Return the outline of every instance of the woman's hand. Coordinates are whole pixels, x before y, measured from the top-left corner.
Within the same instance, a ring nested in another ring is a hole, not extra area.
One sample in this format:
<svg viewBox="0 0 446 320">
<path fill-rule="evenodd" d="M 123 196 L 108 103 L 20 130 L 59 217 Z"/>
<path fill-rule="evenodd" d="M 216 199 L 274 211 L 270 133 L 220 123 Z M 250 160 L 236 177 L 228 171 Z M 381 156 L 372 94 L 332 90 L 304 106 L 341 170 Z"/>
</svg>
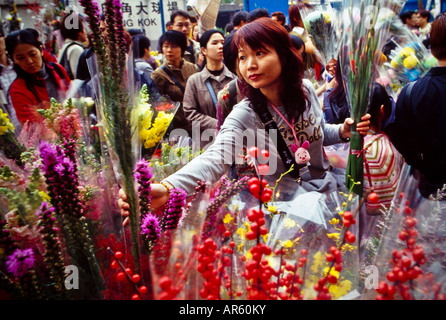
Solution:
<svg viewBox="0 0 446 320">
<path fill-rule="evenodd" d="M 356 127 L 357 131 L 363 136 L 367 135 L 368 130 L 369 132 L 370 126 L 370 121 L 371 115 L 369 114 L 365 114 L 361 119 L 362 121 L 357 124 Z M 350 129 L 354 122 L 355 121 L 351 118 L 346 118 L 343 125 L 341 126 L 340 133 L 341 139 L 345 140 L 351 137 Z"/>
<path fill-rule="evenodd" d="M 151 208 L 155 210 L 164 205 L 167 201 L 169 192 L 166 187 L 161 184 L 151 184 Z M 127 196 L 122 188 L 121 190 L 120 188 L 119 193 L 118 205 L 120 209 L 122 217 L 124 217 L 123 226 L 127 226 L 129 218 L 128 217 L 130 213 L 129 210 L 129 205 L 127 201 Z M 168 185 L 167 181 L 164 183 Z"/>
</svg>

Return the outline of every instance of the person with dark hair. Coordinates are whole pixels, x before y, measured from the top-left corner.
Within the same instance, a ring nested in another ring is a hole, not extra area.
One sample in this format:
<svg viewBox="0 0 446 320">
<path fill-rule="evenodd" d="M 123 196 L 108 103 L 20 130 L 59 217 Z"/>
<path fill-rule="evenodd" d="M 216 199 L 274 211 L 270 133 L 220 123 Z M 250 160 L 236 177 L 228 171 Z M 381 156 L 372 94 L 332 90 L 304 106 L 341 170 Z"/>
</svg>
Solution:
<svg viewBox="0 0 446 320">
<path fill-rule="evenodd" d="M 143 30 L 134 28 L 130 28 L 132 29 L 128 29 L 127 32 L 133 37 L 139 35 L 143 35 L 145 34 Z"/>
<path fill-rule="evenodd" d="M 11 85 L 9 91 L 11 102 L 16 112 L 17 118 L 22 125 L 28 121 L 33 122 L 42 122 L 43 118 L 37 113 L 37 109 L 48 109 L 51 97 L 62 102 L 70 83 L 70 79 L 65 69 L 59 64 L 52 62 L 45 62 L 43 58 L 43 50 L 42 43 L 38 41 L 34 33 L 27 30 L 20 30 L 9 34 L 6 39 L 6 49 L 10 58 L 14 64 L 14 68 L 17 74 L 17 78 Z"/>
<path fill-rule="evenodd" d="M 230 34 L 233 30 L 234 32 L 234 26 L 232 22 L 230 22 L 226 24 L 224 29 L 225 33 L 226 34 Z"/>
<path fill-rule="evenodd" d="M 278 11 L 271 13 L 271 19 L 277 22 L 289 31 L 289 26 L 286 25 L 286 18 L 283 12 L 279 11 Z"/>
<path fill-rule="evenodd" d="M 172 13 L 170 19 L 172 27 L 172 30 L 180 31 L 186 36 L 187 42 L 186 50 L 184 54 L 184 59 L 192 63 L 197 63 L 200 67 L 199 60 L 199 55 L 201 51 L 199 43 L 190 38 L 192 25 L 190 15 L 186 12 L 181 10 L 177 10 Z"/>
<path fill-rule="evenodd" d="M 300 37 L 304 41 L 305 45 L 306 59 L 306 70 L 314 68 L 317 80 L 319 77 L 319 73 L 316 69 L 321 69 L 320 59 L 318 58 L 319 54 L 317 50 L 309 36 L 305 28 L 303 20 L 301 16 L 300 11 L 304 8 L 305 4 L 300 2 L 297 4 L 291 5 L 289 8 L 290 34 Z"/>
<path fill-rule="evenodd" d="M 415 11 L 410 10 L 406 10 L 400 14 L 400 17 L 401 21 L 411 29 L 418 28 L 416 27 L 415 14 L 416 14 Z"/>
<path fill-rule="evenodd" d="M 195 123 L 199 124 L 201 133 L 209 129 L 213 135 L 217 126 L 217 95 L 220 90 L 236 76 L 223 64 L 223 48 L 224 38 L 223 34 L 220 30 L 212 29 L 203 33 L 200 39 L 200 44 L 202 52 L 205 58 L 205 65 L 202 71 L 191 76 L 188 80 L 186 86 L 183 102 L 184 111 L 187 119 L 191 124 Z M 201 141 L 205 143 L 208 141 Z"/>
<path fill-rule="evenodd" d="M 343 84 L 343 80 L 341 72 L 340 61 L 333 61 L 332 65 L 329 63 L 326 67 L 328 74 L 332 75 L 332 79 L 330 81 L 326 81 L 325 88 L 322 105 L 325 121 L 332 124 L 343 123 L 350 115 L 350 110 L 346 99 L 346 95 Z"/>
<path fill-rule="evenodd" d="M 277 185 L 281 191 L 280 202 L 295 200 L 298 196 L 312 192 L 315 196 L 320 193 L 345 190 L 345 170 L 333 169 L 324 154 L 323 146 L 346 141 L 350 136 L 350 128 L 354 121 L 350 119 L 339 125 L 325 124 L 315 91 L 310 81 L 303 78 L 304 66 L 302 61 L 291 42 L 288 32 L 269 18 L 260 18 L 240 28 L 235 34 L 233 41 L 238 53 L 238 70 L 246 87 L 244 91 L 246 98 L 236 105 L 225 121 L 214 142 L 206 151 L 175 173 L 166 178 L 159 184 L 152 184 L 151 201 L 153 209 L 164 205 L 172 188 L 182 188 L 189 196 L 195 192 L 197 181 L 206 181 L 211 184 L 217 182 L 237 160 L 241 150 L 260 145 L 269 152 L 269 166 L 261 174 L 269 185 Z M 311 158 L 309 165 L 296 163 L 293 145 L 304 145 L 310 144 L 307 150 Z M 363 136 L 368 133 L 370 115 L 365 115 L 357 125 L 357 129 Z M 128 216 L 128 203 L 124 203 L 126 198 L 121 189 L 119 204 L 123 217 Z M 128 221 L 126 217 L 124 224 Z"/>
<path fill-rule="evenodd" d="M 254 21 L 260 18 L 270 18 L 270 15 L 267 9 L 263 8 L 256 8 L 248 13 L 247 19 L 247 23 L 249 23 Z"/>
<path fill-rule="evenodd" d="M 150 53 L 151 49 L 150 45 L 151 45 L 150 39 L 145 36 L 141 34 L 132 37 L 133 47 L 132 45 L 135 68 L 140 72 L 144 72 L 150 79 L 152 73 L 154 69 L 151 64 L 148 63 L 148 61 L 151 57 Z"/>
<path fill-rule="evenodd" d="M 232 16 L 231 21 L 233 25 L 233 30 L 237 30 L 247 23 L 248 17 L 248 12 L 244 10 L 240 10 L 242 11 L 238 11 Z"/>
<path fill-rule="evenodd" d="M 165 59 L 164 63 L 160 67 L 153 71 L 151 77 L 155 83 L 161 95 L 168 95 L 172 101 L 182 103 L 176 114 L 171 126 L 174 129 L 184 129 L 191 134 L 191 126 L 184 113 L 183 106 L 183 101 L 186 83 L 191 76 L 198 71 L 198 67 L 194 64 L 185 60 L 184 57 L 187 47 L 187 41 L 186 36 L 182 32 L 174 30 L 168 30 L 159 38 L 159 44 Z"/>
<path fill-rule="evenodd" d="M 64 67 L 68 74 L 71 80 L 75 79 L 80 56 L 86 48 L 85 42 L 87 41 L 87 34 L 84 25 L 83 18 L 79 16 L 79 14 L 73 12 L 73 13 L 65 15 L 62 19 L 60 26 L 60 32 L 64 42 L 57 62 Z"/>
<path fill-rule="evenodd" d="M 431 14 L 428 10 L 422 9 L 415 13 L 416 26 L 419 28 L 418 33 L 418 35 L 422 42 L 428 39 L 429 37 L 430 30 L 431 26 L 431 23 L 429 22 L 431 18 Z"/>
<path fill-rule="evenodd" d="M 446 170 L 443 169 L 446 162 L 446 134 L 445 130 L 446 118 L 445 106 L 446 96 L 446 14 L 442 13 L 432 23 L 430 34 L 431 53 L 438 61 L 438 66 L 431 68 L 427 74 L 419 80 L 407 84 L 402 90 L 397 99 L 394 122 L 386 127 L 385 131 L 394 145 L 403 156 L 408 164 L 420 175 L 420 182 L 419 187 L 421 194 L 425 197 L 434 194 L 446 184 Z"/>
</svg>

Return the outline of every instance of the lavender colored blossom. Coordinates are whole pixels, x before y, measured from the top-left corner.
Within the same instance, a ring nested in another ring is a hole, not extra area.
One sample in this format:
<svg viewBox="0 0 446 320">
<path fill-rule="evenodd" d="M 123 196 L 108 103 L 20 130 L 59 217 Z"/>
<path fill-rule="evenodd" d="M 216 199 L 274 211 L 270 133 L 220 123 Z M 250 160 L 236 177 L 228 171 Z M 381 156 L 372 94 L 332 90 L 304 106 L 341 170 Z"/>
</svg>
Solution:
<svg viewBox="0 0 446 320">
<path fill-rule="evenodd" d="M 186 199 L 187 195 L 185 191 L 179 188 L 175 188 L 171 190 L 170 195 L 168 199 L 164 213 L 162 226 L 164 230 L 173 229 L 177 227 L 181 217 L 183 208 L 186 206 Z"/>
<path fill-rule="evenodd" d="M 145 235 L 148 240 L 155 240 L 159 237 L 161 232 L 160 223 L 158 217 L 152 214 L 148 214 L 143 218 L 141 228 L 141 234 Z"/>
<path fill-rule="evenodd" d="M 6 266 L 8 272 L 13 274 L 16 277 L 21 277 L 27 273 L 29 269 L 33 267 L 35 262 L 34 251 L 30 248 L 25 249 L 16 249 L 13 254 L 7 257 Z"/>
</svg>

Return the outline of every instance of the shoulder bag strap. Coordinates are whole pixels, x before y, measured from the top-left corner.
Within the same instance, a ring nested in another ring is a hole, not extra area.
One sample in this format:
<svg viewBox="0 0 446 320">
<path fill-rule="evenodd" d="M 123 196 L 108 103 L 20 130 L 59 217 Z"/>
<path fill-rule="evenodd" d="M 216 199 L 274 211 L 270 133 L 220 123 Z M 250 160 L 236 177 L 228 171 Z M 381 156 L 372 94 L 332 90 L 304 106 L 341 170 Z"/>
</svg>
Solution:
<svg viewBox="0 0 446 320">
<path fill-rule="evenodd" d="M 215 108 L 217 108 L 218 100 L 214 90 L 208 78 L 205 82 L 205 83 L 212 98 L 214 105 Z"/>
<path fill-rule="evenodd" d="M 273 119 L 271 114 L 267 108 L 263 108 L 263 110 L 257 110 L 254 108 L 259 116 L 265 128 L 268 132 L 273 129 L 278 132 L 277 145 L 277 149 L 282 160 L 287 170 L 289 170 L 293 164 L 295 169 L 291 171 L 290 174 L 295 181 L 300 184 L 301 180 L 300 169 L 305 167 L 307 165 L 300 165 L 296 163 L 294 157 L 290 151 L 283 138 L 282 135 L 278 129 L 276 122 Z"/>
<path fill-rule="evenodd" d="M 164 71 L 171 79 L 180 89 L 184 94 L 185 89 L 173 75 L 169 69 L 164 65 L 161 66 L 161 67 Z"/>
</svg>

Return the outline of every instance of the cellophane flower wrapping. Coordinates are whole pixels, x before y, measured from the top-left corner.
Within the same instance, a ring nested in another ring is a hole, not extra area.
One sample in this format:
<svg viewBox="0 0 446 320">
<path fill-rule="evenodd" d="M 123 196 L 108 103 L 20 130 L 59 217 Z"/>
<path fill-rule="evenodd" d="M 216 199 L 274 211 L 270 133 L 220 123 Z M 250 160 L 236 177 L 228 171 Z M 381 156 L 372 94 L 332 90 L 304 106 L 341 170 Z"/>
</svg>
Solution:
<svg viewBox="0 0 446 320">
<path fill-rule="evenodd" d="M 396 12 L 389 10 L 383 18 L 390 22 L 390 37 L 388 45 L 394 47 L 380 66 L 381 72 L 380 77 L 376 80 L 387 88 L 389 93 L 396 100 L 401 89 L 408 83 L 417 80 L 425 75 L 432 67 L 436 65 L 438 61 L 425 46 L 417 35 L 410 30 L 407 25 L 403 24 Z"/>
<path fill-rule="evenodd" d="M 303 19 L 305 28 L 316 48 L 319 52 L 321 56 L 321 62 L 324 66 L 333 59 L 338 60 L 340 37 L 338 23 L 338 14 L 332 7 L 330 3 L 322 3 L 309 7 L 305 7 L 300 11 L 302 19 Z"/>
<path fill-rule="evenodd" d="M 444 204 L 445 188 L 429 198 L 424 198 L 418 190 L 419 180 L 419 173 L 413 170 L 406 164 L 403 168 L 397 191 L 391 206 L 367 245 L 369 257 L 368 262 L 369 269 L 365 273 L 363 299 L 375 299 L 385 297 L 389 299 L 406 300 L 427 300 L 446 299 L 444 285 L 446 280 L 444 263 L 446 255 L 446 248 L 442 240 L 446 231 L 445 217 L 446 209 Z M 385 288 L 393 287 L 390 294 Z"/>
<path fill-rule="evenodd" d="M 361 196 L 363 195 L 363 181 L 364 177 L 363 160 L 363 138 L 356 129 L 356 124 L 361 121 L 361 117 L 365 115 L 369 101 L 372 84 L 377 77 L 377 67 L 381 54 L 382 48 L 388 36 L 389 24 L 387 20 L 379 18 L 381 13 L 392 5 L 391 1 L 383 0 L 370 0 L 366 1 L 344 0 L 341 17 L 342 25 L 342 36 L 340 48 L 340 62 L 347 101 L 350 107 L 351 117 L 355 122 L 351 127 L 350 152 L 347 165 L 346 182 L 347 188 L 358 182 L 354 187 L 354 192 Z"/>
</svg>

